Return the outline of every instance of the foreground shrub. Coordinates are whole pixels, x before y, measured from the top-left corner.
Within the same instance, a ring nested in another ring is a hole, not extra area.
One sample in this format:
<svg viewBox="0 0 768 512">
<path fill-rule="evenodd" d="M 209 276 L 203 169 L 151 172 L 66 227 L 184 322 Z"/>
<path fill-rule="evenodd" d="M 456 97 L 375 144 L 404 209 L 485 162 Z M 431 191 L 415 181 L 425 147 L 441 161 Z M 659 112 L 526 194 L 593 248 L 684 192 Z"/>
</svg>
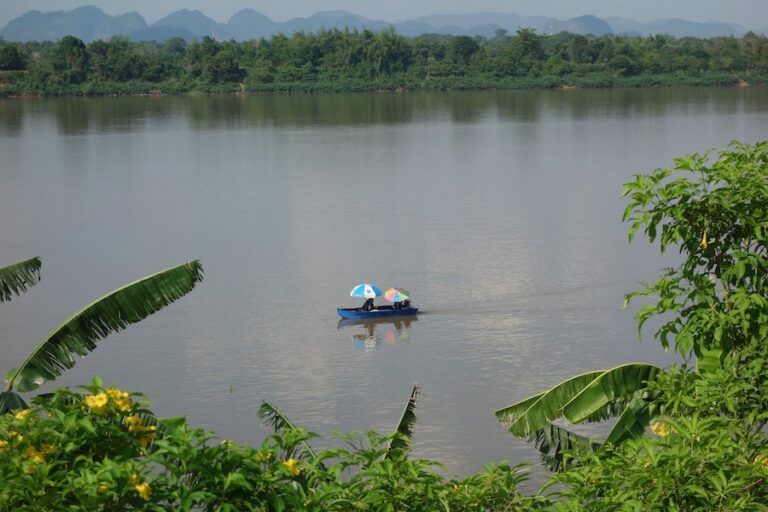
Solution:
<svg viewBox="0 0 768 512">
<path fill-rule="evenodd" d="M 663 374 L 648 387 L 657 394 L 656 405 L 659 418 L 651 426 L 651 433 L 617 447 L 574 459 L 570 470 L 554 476 L 553 483 L 564 484 L 558 489 L 562 500 L 556 510 L 611 511 L 615 510 L 750 511 L 768 510 L 768 436 L 763 432 L 768 416 L 768 379 L 759 344 L 744 347 L 740 354 L 726 360 L 723 368 L 699 373 L 676 367 Z"/>
<path fill-rule="evenodd" d="M 36 398 L 31 408 L 0 416 L 0 510 L 240 510 L 261 511 L 300 510 L 325 511 L 376 510 L 418 511 L 529 510 L 545 505 L 545 500 L 521 495 L 516 489 L 527 476 L 519 466 L 489 465 L 483 472 L 460 481 L 443 477 L 436 462 L 407 458 L 407 449 L 390 451 L 391 436 L 349 434 L 342 437 L 348 446 L 319 451 L 316 457 L 307 457 L 299 447 L 314 435 L 300 429 L 287 429 L 269 437 L 257 449 L 218 439 L 188 425 L 183 418 L 156 420 L 139 395 L 112 388 L 104 389 L 98 379 L 82 393 L 61 389 L 50 396 Z"/>
</svg>

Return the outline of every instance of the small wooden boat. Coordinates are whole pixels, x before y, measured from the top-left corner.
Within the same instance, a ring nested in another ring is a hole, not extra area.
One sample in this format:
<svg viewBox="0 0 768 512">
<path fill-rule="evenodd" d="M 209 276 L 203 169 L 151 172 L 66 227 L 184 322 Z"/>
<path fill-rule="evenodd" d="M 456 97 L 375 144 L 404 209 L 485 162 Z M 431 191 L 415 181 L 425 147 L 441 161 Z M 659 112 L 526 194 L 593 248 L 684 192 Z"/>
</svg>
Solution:
<svg viewBox="0 0 768 512">
<path fill-rule="evenodd" d="M 418 314 L 418 308 L 412 307 L 407 307 L 396 309 L 392 306 L 378 306 L 373 309 L 367 311 L 360 308 L 337 308 L 337 313 L 341 318 L 358 319 L 371 319 L 388 317 L 411 316 Z"/>
</svg>

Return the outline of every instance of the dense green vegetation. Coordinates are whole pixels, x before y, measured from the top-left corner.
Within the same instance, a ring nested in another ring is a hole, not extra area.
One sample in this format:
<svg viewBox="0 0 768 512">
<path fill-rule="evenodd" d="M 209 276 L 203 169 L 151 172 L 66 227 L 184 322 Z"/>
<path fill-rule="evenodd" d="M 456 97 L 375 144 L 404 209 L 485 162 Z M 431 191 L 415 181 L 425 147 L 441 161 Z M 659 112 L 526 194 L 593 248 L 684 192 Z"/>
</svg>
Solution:
<svg viewBox="0 0 768 512">
<path fill-rule="evenodd" d="M 233 41 L 218 42 L 207 37 L 189 44 L 177 37 L 160 44 L 153 42 L 134 43 L 122 37 L 86 43 L 70 35 L 58 42 L 0 43 L 0 94 L 103 94 L 146 93 L 153 88 L 172 93 L 188 91 L 346 91 L 411 89 L 544 88 L 563 86 L 596 87 L 662 85 L 731 85 L 743 82 L 765 83 L 768 76 L 768 38 L 749 33 L 742 38 L 724 37 L 710 39 L 674 38 L 662 35 L 643 38 L 612 36 L 586 36 L 564 33 L 545 37 L 530 29 L 521 29 L 513 36 L 500 29 L 494 38 L 430 35 L 409 38 L 390 32 L 324 30 L 310 35 L 302 32 L 240 43 Z"/>
<path fill-rule="evenodd" d="M 98 379 L 82 393 L 63 390 L 33 399 L 30 409 L 20 402 L 0 418 L 0 510 L 143 510 L 490 511 L 547 510 L 563 511 L 668 510 L 691 511 L 767 511 L 768 503 L 768 353 L 765 348 L 768 335 L 768 141 L 752 145 L 734 143 L 726 150 L 676 159 L 673 167 L 639 175 L 624 189 L 629 201 L 625 214 L 631 238 L 640 233 L 666 250 L 679 250 L 682 262 L 627 299 L 645 301 L 637 314 L 639 329 L 650 318 L 658 317 L 656 336 L 663 347 L 675 347 L 684 362 L 665 369 L 634 363 L 578 376 L 498 412 L 512 433 L 536 440 L 548 466 L 555 471 L 534 496 L 519 491 L 526 476 L 520 467 L 500 463 L 461 480 L 446 477 L 438 462 L 410 458 L 417 388 L 413 392 L 392 435 L 339 435 L 344 447 L 314 451 L 310 445 L 315 436 L 294 425 L 272 404 L 264 403 L 259 414 L 276 432 L 256 448 L 220 440 L 187 425 L 183 418 L 156 419 L 138 394 L 104 387 Z M 0 269 L 0 299 L 8 300 L 39 281 L 39 259 Z M 561 416 L 573 422 L 599 420 L 620 417 L 606 440 L 584 438 L 552 422 Z M 60 359 L 63 346 L 35 359 L 43 367 Z M 21 372 L 10 372 L 10 385 L 17 376 L 40 374 L 33 366 L 22 366 Z"/>
</svg>

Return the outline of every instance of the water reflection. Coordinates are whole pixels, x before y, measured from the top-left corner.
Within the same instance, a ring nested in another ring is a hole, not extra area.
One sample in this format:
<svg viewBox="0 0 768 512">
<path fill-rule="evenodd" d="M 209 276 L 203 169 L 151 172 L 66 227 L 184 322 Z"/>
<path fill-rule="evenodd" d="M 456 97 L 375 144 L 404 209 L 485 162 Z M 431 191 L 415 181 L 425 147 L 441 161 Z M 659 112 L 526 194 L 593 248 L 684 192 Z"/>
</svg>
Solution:
<svg viewBox="0 0 768 512">
<path fill-rule="evenodd" d="M 358 331 L 351 335 L 355 350 L 368 352 L 378 349 L 382 343 L 389 345 L 404 344 L 410 342 L 410 328 L 412 323 L 419 319 L 415 315 L 411 317 L 380 319 L 341 319 L 338 323 L 337 329 L 349 328 Z"/>
<path fill-rule="evenodd" d="M 95 98 L 72 98 L 33 100 L 0 100 L 0 134 L 18 136 L 25 127 L 22 121 L 27 114 L 37 117 L 53 115 L 60 134 L 77 135 L 88 133 L 128 133 L 156 127 L 157 123 L 180 115 L 186 119 L 192 129 L 201 130 L 242 127 L 296 126 L 301 127 L 332 126 L 373 126 L 444 120 L 462 123 L 479 123 L 492 118 L 529 124 L 546 118 L 582 120 L 606 118 L 628 119 L 640 117 L 661 118 L 670 114 L 686 115 L 719 114 L 740 110 L 765 111 L 766 89 L 750 88 L 735 91 L 729 88 L 679 88 L 649 89 L 518 91 L 454 91 L 437 94 L 428 92 L 387 93 L 305 94 L 300 95 L 278 94 Z"/>
<path fill-rule="evenodd" d="M 23 101 L 0 101 L 0 136 L 17 136 L 22 132 L 24 114 L 23 107 Z"/>
</svg>

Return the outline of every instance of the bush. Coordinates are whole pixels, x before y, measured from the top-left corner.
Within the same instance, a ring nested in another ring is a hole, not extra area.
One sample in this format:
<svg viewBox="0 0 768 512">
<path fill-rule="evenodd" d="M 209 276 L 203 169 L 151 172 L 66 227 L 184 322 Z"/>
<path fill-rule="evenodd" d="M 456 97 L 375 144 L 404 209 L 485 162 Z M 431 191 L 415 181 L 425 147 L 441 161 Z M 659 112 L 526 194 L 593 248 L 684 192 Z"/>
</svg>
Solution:
<svg viewBox="0 0 768 512">
<path fill-rule="evenodd" d="M 483 472 L 460 481 L 443 477 L 436 462 L 407 458 L 407 451 L 388 451 L 392 436 L 346 434 L 343 438 L 348 447 L 322 450 L 313 458 L 299 448 L 314 435 L 301 429 L 291 428 L 269 437 L 257 449 L 221 440 L 187 425 L 183 418 L 156 420 L 140 394 L 103 387 L 98 379 L 82 393 L 61 389 L 50 396 L 36 398 L 31 408 L 0 416 L 0 510 L 33 509 L 39 511 L 80 510 L 235 510 L 269 511 L 292 510 L 325 511 L 374 510 L 422 511 L 529 510 L 546 505 L 546 499 L 526 497 L 516 490 L 527 474 L 519 467 L 489 465 Z"/>
</svg>

